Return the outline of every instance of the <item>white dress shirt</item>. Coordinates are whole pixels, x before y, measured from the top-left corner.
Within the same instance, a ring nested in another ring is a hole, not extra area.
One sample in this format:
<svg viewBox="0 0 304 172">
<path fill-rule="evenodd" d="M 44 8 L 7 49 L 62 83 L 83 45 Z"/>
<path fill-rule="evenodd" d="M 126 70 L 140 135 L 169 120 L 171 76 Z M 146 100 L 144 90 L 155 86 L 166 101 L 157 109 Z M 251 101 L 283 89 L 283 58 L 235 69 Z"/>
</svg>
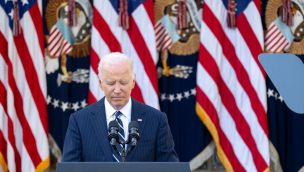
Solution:
<svg viewBox="0 0 304 172">
<path fill-rule="evenodd" d="M 128 102 L 124 107 L 119 110 L 122 114 L 120 117 L 121 121 L 122 120 L 124 131 L 124 139 L 127 140 L 128 138 L 128 126 L 131 120 L 131 110 L 132 104 L 131 97 Z M 106 98 L 105 99 L 105 110 L 106 114 L 107 126 L 109 125 L 110 121 L 115 120 L 115 116 L 114 114 L 117 110 L 113 108 L 111 104 L 108 102 Z"/>
</svg>

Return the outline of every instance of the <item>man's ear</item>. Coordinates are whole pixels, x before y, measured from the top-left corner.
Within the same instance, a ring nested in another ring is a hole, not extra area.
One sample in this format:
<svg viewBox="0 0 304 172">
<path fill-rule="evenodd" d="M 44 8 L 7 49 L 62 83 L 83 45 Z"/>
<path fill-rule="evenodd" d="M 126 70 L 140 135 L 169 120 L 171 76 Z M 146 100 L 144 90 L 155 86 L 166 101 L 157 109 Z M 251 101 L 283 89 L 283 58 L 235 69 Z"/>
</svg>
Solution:
<svg viewBox="0 0 304 172">
<path fill-rule="evenodd" d="M 101 89 L 102 91 L 103 89 L 103 87 L 102 82 L 103 81 L 99 80 L 99 85 Z"/>
<path fill-rule="evenodd" d="M 136 83 L 135 78 L 136 76 L 135 73 L 132 81 L 133 82 L 132 85 L 132 90 L 135 86 L 135 81 Z"/>
<path fill-rule="evenodd" d="M 135 86 L 135 79 L 133 79 L 132 82 L 133 82 L 132 85 L 132 90 Z"/>
</svg>

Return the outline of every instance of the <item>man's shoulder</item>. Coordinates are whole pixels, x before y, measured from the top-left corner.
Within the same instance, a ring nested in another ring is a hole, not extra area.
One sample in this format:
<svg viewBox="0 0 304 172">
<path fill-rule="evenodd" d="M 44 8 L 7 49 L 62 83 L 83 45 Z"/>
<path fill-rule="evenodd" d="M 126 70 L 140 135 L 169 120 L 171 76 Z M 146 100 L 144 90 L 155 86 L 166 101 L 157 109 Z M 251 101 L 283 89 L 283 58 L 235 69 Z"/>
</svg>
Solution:
<svg viewBox="0 0 304 172">
<path fill-rule="evenodd" d="M 101 106 L 103 106 L 103 100 L 100 100 L 100 101 L 93 103 L 87 106 L 80 110 L 73 113 L 72 115 L 76 118 L 79 119 L 77 118 L 82 118 L 86 117 L 91 114 L 92 114 L 97 111 L 101 111 Z"/>
<path fill-rule="evenodd" d="M 133 100 L 133 102 L 135 106 L 135 108 L 140 109 L 138 110 L 142 111 L 143 114 L 147 115 L 151 115 L 155 117 L 159 117 L 164 115 L 164 113 L 157 109 L 148 105 L 142 103 L 135 100 Z"/>
</svg>

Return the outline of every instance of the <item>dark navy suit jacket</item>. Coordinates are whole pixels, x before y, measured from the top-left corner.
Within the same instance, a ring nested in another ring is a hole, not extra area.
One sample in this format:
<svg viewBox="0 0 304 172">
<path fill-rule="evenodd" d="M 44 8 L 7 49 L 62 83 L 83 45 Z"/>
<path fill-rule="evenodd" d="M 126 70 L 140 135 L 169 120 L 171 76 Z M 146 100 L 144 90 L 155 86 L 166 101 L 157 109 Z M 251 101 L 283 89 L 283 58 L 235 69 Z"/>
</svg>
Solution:
<svg viewBox="0 0 304 172">
<path fill-rule="evenodd" d="M 112 154 L 112 149 L 107 137 L 108 136 L 108 132 L 105 113 L 104 98 L 99 101 L 71 115 L 65 139 L 63 151 L 63 157 L 62 161 L 66 162 L 69 161 L 113 161 Z M 132 99 L 131 120 L 138 121 L 138 119 L 142 119 L 142 121 L 139 120 L 140 139 L 137 145 L 126 157 L 126 161 L 143 161 L 147 162 L 152 161 L 178 161 L 177 155 L 174 149 L 174 144 L 171 132 L 168 124 L 166 115 L 163 113 L 153 108 L 138 102 Z"/>
</svg>

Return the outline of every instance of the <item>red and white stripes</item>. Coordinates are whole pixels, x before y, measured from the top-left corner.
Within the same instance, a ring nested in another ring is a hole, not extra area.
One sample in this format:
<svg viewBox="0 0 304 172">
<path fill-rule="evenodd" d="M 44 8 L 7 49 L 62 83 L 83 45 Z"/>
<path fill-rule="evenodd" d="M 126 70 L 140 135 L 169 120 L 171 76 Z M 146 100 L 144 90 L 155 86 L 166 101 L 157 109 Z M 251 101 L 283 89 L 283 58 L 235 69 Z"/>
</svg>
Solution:
<svg viewBox="0 0 304 172">
<path fill-rule="evenodd" d="M 158 97 L 158 91 L 156 67 L 157 57 L 154 30 L 153 0 L 147 0 L 136 8 L 129 16 L 129 27 L 126 31 L 118 25 L 119 15 L 113 7 L 110 1 L 101 1 L 95 0 L 93 10 L 92 46 L 91 53 L 90 81 L 89 84 L 89 103 L 95 102 L 104 96 L 99 86 L 98 71 L 97 69 L 100 58 L 106 54 L 112 52 L 116 52 L 116 51 L 124 53 L 134 60 L 134 71 L 136 74 L 136 85 L 132 92 L 132 97 L 153 107 L 159 108 Z"/>
<path fill-rule="evenodd" d="M 46 97 L 46 82 L 44 64 L 42 18 L 38 3 L 34 3 L 30 9 L 23 16 L 20 21 L 22 31 L 19 35 L 14 37 L 8 22 L 8 16 L 2 7 L 0 7 L 0 20 L 3 21 L 0 26 L 0 116 L 0 171 L 27 171 L 41 171 L 49 165 L 49 153 L 47 136 L 48 130 L 47 122 Z"/>
<path fill-rule="evenodd" d="M 227 171 L 263 171 L 269 168 L 268 131 L 266 112 L 266 91 L 265 78 L 257 59 L 258 55 L 262 52 L 263 42 L 263 33 L 260 14 L 258 8 L 259 4 L 258 0 L 250 2 L 243 12 L 236 17 L 237 23 L 235 30 L 227 27 L 227 10 L 221 0 L 205 0 L 203 7 L 203 15 L 201 29 L 201 42 L 197 74 L 197 110 L 199 115 L 210 131 L 217 146 L 220 157 Z"/>
<path fill-rule="evenodd" d="M 162 24 L 161 20 L 160 20 L 156 23 L 155 28 L 156 42 L 157 50 L 159 51 L 169 49 L 173 43 L 173 42 L 169 34 L 166 30 Z"/>
<path fill-rule="evenodd" d="M 56 24 L 55 24 L 50 31 L 50 36 L 48 42 L 49 45 L 48 46 L 49 52 L 51 56 L 58 57 L 62 55 L 63 54 L 68 54 L 72 49 L 72 45 L 65 39 L 64 38 L 62 34 L 57 27 Z"/>
<path fill-rule="evenodd" d="M 284 50 L 288 49 L 290 46 L 291 45 L 283 34 L 278 27 L 273 21 L 268 28 L 267 33 L 266 31 L 265 42 L 266 51 L 271 52 L 281 52 Z"/>
</svg>

